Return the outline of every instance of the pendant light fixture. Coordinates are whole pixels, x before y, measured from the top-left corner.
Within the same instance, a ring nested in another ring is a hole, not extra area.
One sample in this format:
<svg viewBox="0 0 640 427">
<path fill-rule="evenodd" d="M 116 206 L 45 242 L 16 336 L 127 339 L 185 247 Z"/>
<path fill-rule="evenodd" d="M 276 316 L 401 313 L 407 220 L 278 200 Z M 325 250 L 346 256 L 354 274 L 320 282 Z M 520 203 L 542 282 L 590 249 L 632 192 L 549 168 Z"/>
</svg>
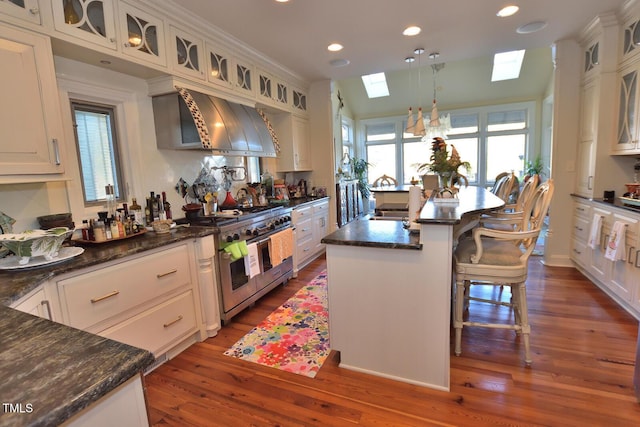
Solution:
<svg viewBox="0 0 640 427">
<path fill-rule="evenodd" d="M 436 97 L 437 85 L 436 78 L 439 71 L 444 68 L 445 64 L 443 63 L 435 63 L 435 61 L 439 56 L 438 52 L 429 53 L 429 58 L 433 60 L 434 62 L 431 67 L 433 72 L 433 98 L 432 109 L 428 127 L 427 128 L 424 141 L 428 141 L 435 137 L 447 138 L 446 137 L 451 128 L 449 115 L 440 116 L 437 109 L 437 101 Z"/>
<path fill-rule="evenodd" d="M 406 128 L 405 133 L 413 134 L 415 126 L 415 123 L 413 115 L 412 107 L 410 105 L 408 109 L 408 114 Z M 409 64 L 410 87 L 413 86 L 411 70 L 411 63 L 415 62 L 415 57 L 410 56 L 405 58 L 405 62 Z"/>
<path fill-rule="evenodd" d="M 413 135 L 416 136 L 425 136 L 426 133 L 420 100 L 419 101 L 418 113 L 415 124 Z M 426 51 L 422 48 L 418 48 L 413 51 L 418 57 L 418 95 L 420 98 L 421 90 L 421 55 Z"/>
</svg>

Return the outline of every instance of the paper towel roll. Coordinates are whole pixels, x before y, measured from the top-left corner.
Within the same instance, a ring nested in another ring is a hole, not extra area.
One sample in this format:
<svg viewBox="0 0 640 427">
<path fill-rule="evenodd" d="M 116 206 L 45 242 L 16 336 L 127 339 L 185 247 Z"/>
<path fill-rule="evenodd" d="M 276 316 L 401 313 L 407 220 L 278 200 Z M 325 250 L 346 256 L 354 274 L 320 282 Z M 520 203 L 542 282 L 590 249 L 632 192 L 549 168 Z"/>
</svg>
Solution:
<svg viewBox="0 0 640 427">
<path fill-rule="evenodd" d="M 422 205 L 421 199 L 422 193 L 422 189 L 417 186 L 413 186 L 409 188 L 409 201 L 408 206 L 410 224 L 411 222 L 412 224 L 419 215 Z"/>
</svg>

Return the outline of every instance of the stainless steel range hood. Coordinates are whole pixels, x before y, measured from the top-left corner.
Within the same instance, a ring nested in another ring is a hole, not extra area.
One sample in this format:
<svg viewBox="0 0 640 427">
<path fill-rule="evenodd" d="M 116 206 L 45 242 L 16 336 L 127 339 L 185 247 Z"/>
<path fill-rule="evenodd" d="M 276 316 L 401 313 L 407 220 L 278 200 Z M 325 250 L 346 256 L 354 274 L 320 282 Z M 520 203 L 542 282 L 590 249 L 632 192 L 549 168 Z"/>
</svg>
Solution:
<svg viewBox="0 0 640 427">
<path fill-rule="evenodd" d="M 238 156 L 276 157 L 273 130 L 269 130 L 265 121 L 255 108 L 227 101 L 223 99 L 184 88 L 176 87 L 177 92 L 152 97 L 157 143 L 159 148 L 208 150 L 217 155 Z"/>
</svg>

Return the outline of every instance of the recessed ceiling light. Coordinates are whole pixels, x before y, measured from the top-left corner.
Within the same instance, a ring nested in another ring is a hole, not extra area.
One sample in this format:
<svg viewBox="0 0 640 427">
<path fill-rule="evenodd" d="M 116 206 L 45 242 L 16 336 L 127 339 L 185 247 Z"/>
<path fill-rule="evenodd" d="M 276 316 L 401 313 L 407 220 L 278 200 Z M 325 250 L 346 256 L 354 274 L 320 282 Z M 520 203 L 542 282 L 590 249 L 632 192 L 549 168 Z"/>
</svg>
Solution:
<svg viewBox="0 0 640 427">
<path fill-rule="evenodd" d="M 523 25 L 517 28 L 516 32 L 519 34 L 528 34 L 536 32 L 546 27 L 547 23 L 548 22 L 542 21 L 535 21 Z"/>
<path fill-rule="evenodd" d="M 518 6 L 512 5 L 508 5 L 497 12 L 497 16 L 500 17 L 508 17 L 513 15 L 518 12 L 519 8 Z"/>
<path fill-rule="evenodd" d="M 342 67 L 347 65 L 351 62 L 349 60 L 345 59 L 335 59 L 330 61 L 330 65 L 331 65 L 334 67 Z"/>
<path fill-rule="evenodd" d="M 278 2 L 285 3 L 289 1 L 290 0 L 276 0 L 276 2 Z"/>
<path fill-rule="evenodd" d="M 421 30 L 421 28 L 417 26 L 410 26 L 404 29 L 402 34 L 406 36 L 414 36 L 420 34 Z"/>
<path fill-rule="evenodd" d="M 330 51 L 335 52 L 339 51 L 343 49 L 343 47 L 341 44 L 337 43 L 332 43 L 326 48 Z"/>
</svg>

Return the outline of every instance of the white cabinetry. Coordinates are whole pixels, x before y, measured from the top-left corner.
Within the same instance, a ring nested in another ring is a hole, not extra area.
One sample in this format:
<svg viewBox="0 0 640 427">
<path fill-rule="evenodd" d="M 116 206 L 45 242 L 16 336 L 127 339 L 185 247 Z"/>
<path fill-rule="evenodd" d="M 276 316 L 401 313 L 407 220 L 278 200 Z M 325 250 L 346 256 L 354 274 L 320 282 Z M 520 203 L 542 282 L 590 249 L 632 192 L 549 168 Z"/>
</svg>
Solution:
<svg viewBox="0 0 640 427">
<path fill-rule="evenodd" d="M 573 228 L 572 233 L 572 247 L 571 258 L 578 264 L 584 267 L 589 266 L 589 252 L 588 241 L 590 230 L 590 219 L 591 211 L 590 206 L 584 203 L 576 202 L 574 204 Z"/>
<path fill-rule="evenodd" d="M 0 14 L 5 14 L 23 21 L 40 25 L 41 23 L 41 13 L 38 0 L 0 0 Z"/>
<path fill-rule="evenodd" d="M 157 356 L 192 337 L 191 341 L 201 340 L 201 328 L 202 322 L 197 281 L 191 261 L 195 258 L 191 244 L 182 243 L 110 265 L 106 267 L 78 273 L 57 281 L 63 320 L 65 324 L 149 350 Z"/>
<path fill-rule="evenodd" d="M 136 375 L 129 380 L 112 391 L 90 406 L 62 424 L 65 427 L 79 427 L 83 426 L 102 427 L 120 426 L 135 427 L 141 427 L 150 425 L 148 419 L 142 379 L 140 375 Z"/>
<path fill-rule="evenodd" d="M 116 31 L 114 15 L 114 0 L 52 0 L 52 7 L 55 30 L 78 39 L 111 49 L 116 50 L 117 46 Z"/>
<path fill-rule="evenodd" d="M 5 182 L 38 180 L 35 175 L 58 174 L 49 176 L 50 179 L 60 178 L 63 171 L 61 148 L 63 144 L 59 139 L 63 136 L 56 80 L 49 38 L 0 24 L 0 64 L 2 64 L 2 79 L 0 79 L 0 89 L 2 96 L 0 103 L 0 177 L 0 183 Z"/>
<path fill-rule="evenodd" d="M 11 305 L 11 307 L 17 310 L 50 320 L 56 320 L 52 306 L 57 302 L 52 300 L 45 289 L 45 285 L 42 285 L 33 292 Z"/>
<path fill-rule="evenodd" d="M 586 197 L 592 196 L 593 191 L 593 182 L 595 170 L 595 164 L 596 132 L 597 98 L 598 80 L 593 80 L 581 86 L 580 138 L 578 145 L 577 182 L 576 181 L 577 193 Z"/>
<path fill-rule="evenodd" d="M 285 113 L 272 116 L 271 121 L 280 143 L 281 150 L 278 156 L 277 165 L 278 172 L 303 171 L 308 171 L 312 169 L 309 141 L 309 125 L 307 119 L 293 114 Z"/>
<path fill-rule="evenodd" d="M 125 2 L 120 2 L 118 7 L 119 19 L 119 33 L 123 54 L 137 60 L 149 62 L 163 67 L 167 65 L 167 58 L 165 44 L 165 36 L 164 23 L 162 19 L 139 9 Z"/>
<path fill-rule="evenodd" d="M 324 250 L 324 244 L 321 243 L 322 238 L 327 234 L 327 228 L 329 212 L 329 204 L 328 200 L 324 199 L 319 201 L 308 203 L 295 208 L 292 213 L 292 221 L 295 231 L 294 274 L 295 274 Z"/>
<path fill-rule="evenodd" d="M 621 208 L 584 199 L 576 199 L 574 203 L 574 227 L 572 239 L 572 250 L 571 257 L 577 268 L 593 281 L 598 286 L 609 295 L 621 306 L 640 320 L 640 243 L 639 239 L 640 225 L 640 214 Z M 622 222 L 625 226 L 624 259 L 615 261 L 605 258 L 606 247 L 612 232 L 613 227 L 616 222 Z M 596 216 L 602 218 L 600 238 L 593 249 L 587 245 Z"/>
<path fill-rule="evenodd" d="M 199 37 L 173 26 L 170 26 L 170 33 L 168 43 L 170 47 L 170 60 L 171 68 L 175 73 L 200 80 L 205 80 L 204 41 Z"/>
</svg>

